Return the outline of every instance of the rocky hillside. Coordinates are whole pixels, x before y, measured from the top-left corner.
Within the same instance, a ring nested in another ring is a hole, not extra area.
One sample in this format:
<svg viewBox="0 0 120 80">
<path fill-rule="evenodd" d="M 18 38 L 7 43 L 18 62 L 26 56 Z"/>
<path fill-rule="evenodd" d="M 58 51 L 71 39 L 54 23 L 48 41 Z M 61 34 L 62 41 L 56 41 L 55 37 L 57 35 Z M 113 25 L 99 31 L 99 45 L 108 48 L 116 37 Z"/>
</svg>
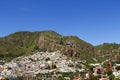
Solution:
<svg viewBox="0 0 120 80">
<path fill-rule="evenodd" d="M 120 63 L 120 44 L 112 43 L 105 43 L 97 46 L 95 46 L 96 52 L 99 56 L 104 57 L 107 59 L 109 59 L 114 62 Z"/>
<path fill-rule="evenodd" d="M 48 51 L 50 52 L 59 50 L 63 54 L 67 55 L 68 57 L 79 58 L 85 53 L 86 54 L 93 54 L 94 52 L 94 47 L 90 44 L 82 40 L 75 36 L 63 36 L 53 31 L 48 31 L 34 32 L 30 32 L 25 31 L 21 32 L 17 32 L 2 38 L 0 38 L 0 58 L 4 58 L 6 59 L 7 57 L 7 60 L 11 60 L 12 58 L 17 57 L 23 55 L 27 55 L 31 54 L 36 51 Z"/>
<path fill-rule="evenodd" d="M 2 38 L 0 38 L 0 58 L 3 59 L 10 60 L 16 57 L 26 55 L 33 54 L 33 52 L 42 51 L 47 52 L 45 51 L 51 52 L 58 51 L 58 49 L 61 53 L 62 54 L 66 55 L 70 58 L 76 60 L 74 59 L 81 60 L 85 60 L 89 62 L 97 62 L 105 60 L 107 58 L 113 59 L 113 60 L 117 59 L 118 60 L 120 56 L 120 44 L 114 44 L 116 43 L 111 44 L 107 44 L 107 43 L 100 45 L 96 46 L 92 46 L 92 45 L 80 39 L 76 36 L 63 36 L 53 31 L 41 31 L 35 32 L 21 31 L 23 32 L 18 32 L 14 33 Z"/>
</svg>

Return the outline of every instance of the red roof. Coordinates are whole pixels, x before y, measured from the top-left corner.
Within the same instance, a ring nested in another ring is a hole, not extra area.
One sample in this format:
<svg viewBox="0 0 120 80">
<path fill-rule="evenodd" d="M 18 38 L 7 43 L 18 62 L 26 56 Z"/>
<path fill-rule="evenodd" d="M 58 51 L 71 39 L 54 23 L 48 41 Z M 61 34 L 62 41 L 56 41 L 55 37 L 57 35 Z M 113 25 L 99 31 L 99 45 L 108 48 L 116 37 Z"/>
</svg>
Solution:
<svg viewBox="0 0 120 80">
<path fill-rule="evenodd" d="M 51 70 L 50 72 L 54 73 L 58 71 L 55 69 Z"/>
<path fill-rule="evenodd" d="M 72 80 L 82 80 L 80 78 L 76 77 Z"/>
<path fill-rule="evenodd" d="M 108 78 L 102 78 L 99 80 L 108 80 Z"/>
</svg>

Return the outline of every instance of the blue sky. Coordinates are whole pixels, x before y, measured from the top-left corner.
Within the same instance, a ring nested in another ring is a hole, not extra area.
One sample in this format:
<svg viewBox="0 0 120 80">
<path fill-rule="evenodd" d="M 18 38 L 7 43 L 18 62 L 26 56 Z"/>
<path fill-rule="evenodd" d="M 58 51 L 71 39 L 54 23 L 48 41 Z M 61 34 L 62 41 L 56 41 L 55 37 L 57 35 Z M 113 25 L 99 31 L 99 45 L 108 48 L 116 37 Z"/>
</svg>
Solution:
<svg viewBox="0 0 120 80">
<path fill-rule="evenodd" d="M 112 43 L 117 42 L 115 43 L 120 43 L 120 0 L 0 0 L 0 37 L 2 37 L 15 32 L 18 31 L 36 31 L 49 30 L 53 30 L 63 35 L 75 35 L 84 40 L 94 45 L 96 45 L 108 42 L 108 43 Z"/>
</svg>

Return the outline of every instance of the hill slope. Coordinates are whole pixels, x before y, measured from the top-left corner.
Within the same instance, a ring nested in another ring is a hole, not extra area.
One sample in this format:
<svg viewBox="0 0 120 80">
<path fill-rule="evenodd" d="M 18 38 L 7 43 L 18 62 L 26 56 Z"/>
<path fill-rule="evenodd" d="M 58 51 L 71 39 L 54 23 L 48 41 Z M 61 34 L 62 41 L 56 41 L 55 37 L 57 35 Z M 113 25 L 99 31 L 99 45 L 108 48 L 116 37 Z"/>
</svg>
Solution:
<svg viewBox="0 0 120 80">
<path fill-rule="evenodd" d="M 21 56 L 32 54 L 37 51 L 41 51 L 45 52 L 46 51 L 50 52 L 57 51 L 59 50 L 61 53 L 66 55 L 70 58 L 76 60 L 86 60 L 88 62 L 101 62 L 107 59 L 110 59 L 115 61 L 120 62 L 120 44 L 110 43 L 105 43 L 97 46 L 93 46 L 90 44 L 80 39 L 76 36 L 63 36 L 53 31 L 43 31 L 37 32 L 21 31 L 22 32 L 18 32 L 14 33 L 2 38 L 0 38 L 0 59 L 4 59 L 8 61 L 16 57 Z"/>
<path fill-rule="evenodd" d="M 97 52 L 96 53 L 100 56 L 105 57 L 103 58 L 109 59 L 114 62 L 120 63 L 120 44 L 112 43 L 106 43 L 99 45 L 95 47 L 95 48 Z"/>
<path fill-rule="evenodd" d="M 51 51 L 49 52 L 53 51 L 57 51 L 58 50 L 62 52 L 60 53 L 67 55 L 69 57 L 81 59 L 80 58 L 86 59 L 88 57 L 84 57 L 83 53 L 84 54 L 89 55 L 94 53 L 94 47 L 90 44 L 82 40 L 75 36 L 63 36 L 53 31 L 49 31 L 33 32 L 23 31 L 21 32 L 17 32 L 2 38 L 0 38 L 0 58 L 5 58 L 3 59 L 11 60 L 13 58 L 23 55 L 27 55 L 31 54 L 35 51 Z"/>
</svg>

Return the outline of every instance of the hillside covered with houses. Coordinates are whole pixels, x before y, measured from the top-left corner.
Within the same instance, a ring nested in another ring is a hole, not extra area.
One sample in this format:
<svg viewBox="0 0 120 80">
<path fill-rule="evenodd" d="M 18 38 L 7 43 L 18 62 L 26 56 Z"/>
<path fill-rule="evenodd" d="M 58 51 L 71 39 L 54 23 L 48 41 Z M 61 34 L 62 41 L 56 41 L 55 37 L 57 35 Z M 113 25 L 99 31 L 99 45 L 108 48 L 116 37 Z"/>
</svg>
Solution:
<svg viewBox="0 0 120 80">
<path fill-rule="evenodd" d="M 107 60 L 101 63 L 87 63 L 83 61 L 74 61 L 69 58 L 65 55 L 61 54 L 60 51 L 55 51 L 57 52 L 39 52 L 33 53 L 33 54 L 28 56 L 24 56 L 18 57 L 14 59 L 9 62 L 4 63 L 6 64 L 0 65 L 0 78 L 1 80 L 5 78 L 6 80 L 7 78 L 11 80 L 12 79 L 21 80 L 50 80 L 48 79 L 57 80 L 120 80 L 118 79 L 120 76 L 120 64 L 115 63 L 113 66 L 110 60 Z"/>
<path fill-rule="evenodd" d="M 0 38 L 0 79 L 25 80 L 120 80 L 120 44 L 112 43 L 105 43 L 100 45 L 94 46 L 91 44 L 85 41 L 80 39 L 76 36 L 63 36 L 53 31 L 42 31 L 34 32 L 24 31 L 22 32 L 17 32 L 9 35 L 5 37 Z"/>
</svg>

